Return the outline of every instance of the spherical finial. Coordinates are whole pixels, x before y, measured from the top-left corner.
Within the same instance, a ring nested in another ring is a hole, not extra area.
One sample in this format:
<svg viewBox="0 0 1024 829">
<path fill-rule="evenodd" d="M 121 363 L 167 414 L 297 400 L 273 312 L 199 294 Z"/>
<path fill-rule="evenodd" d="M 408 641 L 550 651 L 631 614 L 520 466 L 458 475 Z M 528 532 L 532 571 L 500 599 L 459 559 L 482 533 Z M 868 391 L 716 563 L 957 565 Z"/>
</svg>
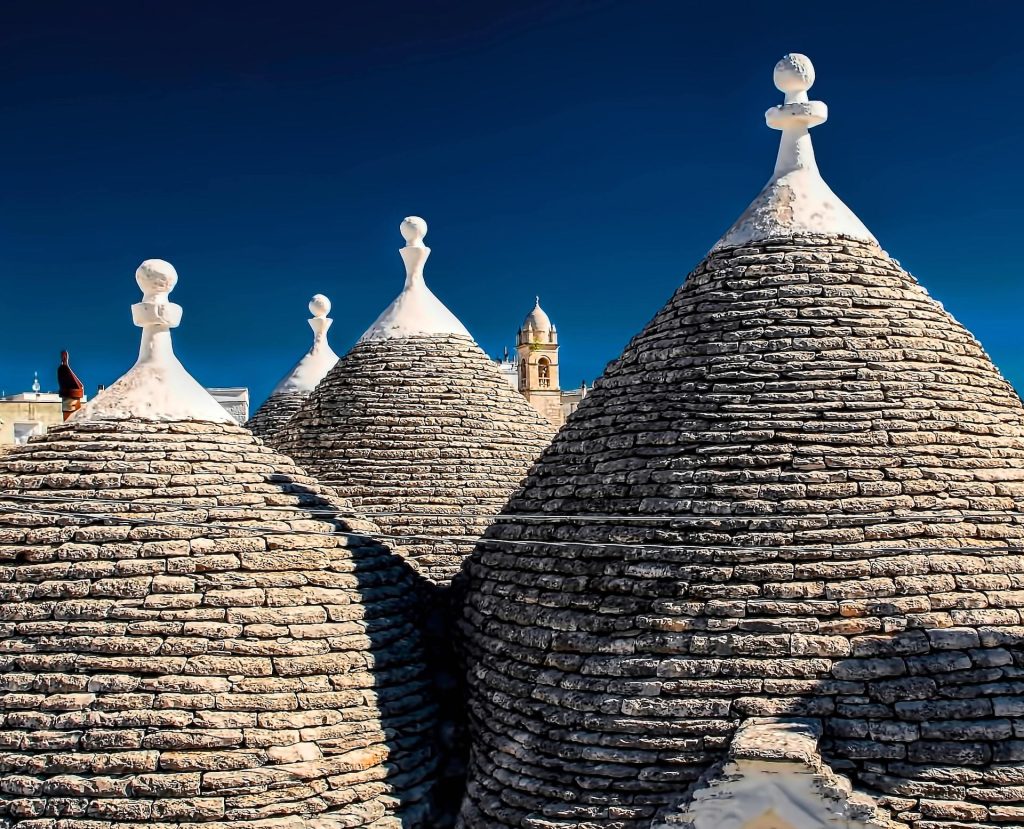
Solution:
<svg viewBox="0 0 1024 829">
<path fill-rule="evenodd" d="M 784 93 L 792 93 L 807 92 L 815 81 L 814 67 L 809 58 L 804 55 L 796 53 L 791 53 L 786 55 L 776 64 L 773 75 L 775 86 Z"/>
<path fill-rule="evenodd" d="M 310 313 L 317 318 L 325 318 L 330 312 L 332 306 L 330 300 L 324 294 L 316 294 L 310 300 L 308 306 Z"/>
<path fill-rule="evenodd" d="M 143 262 L 136 271 L 136 280 L 144 295 L 149 296 L 168 293 L 173 290 L 178 280 L 178 276 L 175 269 L 170 263 L 160 259 L 148 259 Z"/>
<path fill-rule="evenodd" d="M 416 247 L 422 247 L 424 238 L 427 232 L 427 224 L 424 219 L 414 216 L 410 216 L 405 218 L 401 224 L 400 229 L 403 237 L 409 246 Z"/>
</svg>

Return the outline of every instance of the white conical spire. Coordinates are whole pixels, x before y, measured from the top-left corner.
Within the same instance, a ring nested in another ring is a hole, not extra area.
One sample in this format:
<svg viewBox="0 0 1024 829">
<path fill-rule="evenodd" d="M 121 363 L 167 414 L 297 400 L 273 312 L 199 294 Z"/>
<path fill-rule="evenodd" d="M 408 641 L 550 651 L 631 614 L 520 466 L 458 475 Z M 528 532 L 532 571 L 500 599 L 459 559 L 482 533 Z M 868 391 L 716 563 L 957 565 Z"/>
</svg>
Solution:
<svg viewBox="0 0 1024 829">
<path fill-rule="evenodd" d="M 68 419 L 75 422 L 109 420 L 185 421 L 190 420 L 235 423 L 223 407 L 189 374 L 174 355 L 170 330 L 178 326 L 182 315 L 182 307 L 168 301 L 168 295 L 176 285 L 178 277 L 171 263 L 158 259 L 143 261 L 136 273 L 136 279 L 144 294 L 143 301 L 132 306 L 133 320 L 143 331 L 138 361 L 128 372 Z"/>
<path fill-rule="evenodd" d="M 827 120 L 827 107 L 822 101 L 809 101 L 807 92 L 815 81 L 814 67 L 805 55 L 788 54 L 774 67 L 775 86 L 786 95 L 784 103 L 768 110 L 765 115 L 768 126 L 783 132 L 773 177 L 754 201 L 716 245 L 715 249 L 744 245 L 760 240 L 804 234 L 842 236 L 877 243 L 873 236 L 856 216 L 831 190 L 821 177 L 815 159 L 809 129 Z"/>
<path fill-rule="evenodd" d="M 423 275 L 424 265 L 431 251 L 424 245 L 423 239 L 427 231 L 427 223 L 421 218 L 413 216 L 405 218 L 400 228 L 407 245 L 400 250 L 406 269 L 406 278 L 404 288 L 397 298 L 389 305 L 358 341 L 363 342 L 417 336 L 443 335 L 452 334 L 471 337 L 468 331 L 455 316 L 426 286 Z"/>
<path fill-rule="evenodd" d="M 331 309 L 331 302 L 325 295 L 315 294 L 308 304 L 310 313 L 314 315 L 308 322 L 314 333 L 312 346 L 285 377 L 275 387 L 272 394 L 297 392 L 302 393 L 310 393 L 337 362 L 339 357 L 332 349 L 327 338 L 327 333 L 333 321 L 327 317 Z"/>
</svg>

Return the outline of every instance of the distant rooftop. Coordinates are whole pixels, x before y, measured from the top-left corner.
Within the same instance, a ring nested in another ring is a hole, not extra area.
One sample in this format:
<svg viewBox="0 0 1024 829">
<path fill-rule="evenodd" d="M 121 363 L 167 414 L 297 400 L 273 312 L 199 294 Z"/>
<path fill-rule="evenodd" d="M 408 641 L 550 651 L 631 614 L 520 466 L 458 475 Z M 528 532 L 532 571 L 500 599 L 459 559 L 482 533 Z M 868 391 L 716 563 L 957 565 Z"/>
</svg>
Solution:
<svg viewBox="0 0 1024 829">
<path fill-rule="evenodd" d="M 61 398 L 57 393 L 49 392 L 44 392 L 28 391 L 0 397 L 0 402 L 52 402 L 61 403 Z"/>
</svg>

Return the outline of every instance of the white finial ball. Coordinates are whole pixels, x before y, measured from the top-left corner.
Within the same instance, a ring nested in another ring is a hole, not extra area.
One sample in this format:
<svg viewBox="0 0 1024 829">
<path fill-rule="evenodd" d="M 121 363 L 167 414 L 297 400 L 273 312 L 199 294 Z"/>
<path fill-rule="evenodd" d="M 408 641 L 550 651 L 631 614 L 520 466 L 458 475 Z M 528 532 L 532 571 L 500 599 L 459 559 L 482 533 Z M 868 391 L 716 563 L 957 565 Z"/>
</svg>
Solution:
<svg viewBox="0 0 1024 829">
<path fill-rule="evenodd" d="M 330 300 L 324 294 L 316 294 L 310 300 L 308 306 L 310 313 L 317 318 L 325 318 L 330 312 L 332 306 Z"/>
<path fill-rule="evenodd" d="M 400 229 L 403 237 L 409 245 L 414 246 L 421 244 L 427 232 L 428 227 L 425 220 L 416 216 L 410 216 L 405 218 L 401 224 Z"/>
<path fill-rule="evenodd" d="M 784 93 L 807 92 L 815 81 L 815 71 L 810 59 L 804 55 L 796 53 L 790 53 L 785 56 L 775 65 L 773 78 L 775 86 Z"/>
<path fill-rule="evenodd" d="M 145 295 L 150 296 L 156 294 L 167 294 L 173 290 L 178 280 L 178 276 L 174 267 L 167 261 L 160 259 L 147 259 L 139 267 L 136 272 L 136 279 L 139 286 Z"/>
</svg>

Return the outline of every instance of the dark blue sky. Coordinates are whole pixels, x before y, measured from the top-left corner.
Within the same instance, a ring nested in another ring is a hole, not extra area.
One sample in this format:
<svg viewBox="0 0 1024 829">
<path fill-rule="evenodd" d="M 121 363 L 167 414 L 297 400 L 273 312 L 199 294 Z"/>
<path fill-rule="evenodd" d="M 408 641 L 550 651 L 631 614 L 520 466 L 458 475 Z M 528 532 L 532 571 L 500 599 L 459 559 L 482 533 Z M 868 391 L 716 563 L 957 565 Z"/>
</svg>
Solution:
<svg viewBox="0 0 1024 829">
<path fill-rule="evenodd" d="M 410 213 L 430 223 L 428 282 L 491 354 L 510 343 L 536 292 L 561 332 L 563 386 L 593 379 L 646 322 L 751 200 L 771 173 L 779 135 L 764 126 L 763 111 L 781 100 L 770 79 L 774 62 L 788 50 L 807 53 L 819 77 L 810 95 L 829 103 L 830 121 L 813 132 L 824 178 L 894 255 L 973 330 L 1018 389 L 1024 388 L 1021 257 L 1024 54 L 1021 5 L 1007 2 L 811 4 L 638 2 L 516 3 L 84 2 L 6 2 L 0 9 L 0 389 L 25 390 L 37 369 L 47 387 L 64 346 L 88 389 L 112 381 L 134 363 L 138 340 L 128 306 L 140 298 L 132 276 L 142 258 L 163 257 L 175 264 L 182 280 L 172 297 L 186 309 L 175 347 L 192 374 L 207 385 L 249 385 L 256 405 L 309 344 L 306 303 L 312 293 L 324 292 L 334 301 L 333 347 L 343 354 L 403 283 L 398 223 Z"/>
</svg>

